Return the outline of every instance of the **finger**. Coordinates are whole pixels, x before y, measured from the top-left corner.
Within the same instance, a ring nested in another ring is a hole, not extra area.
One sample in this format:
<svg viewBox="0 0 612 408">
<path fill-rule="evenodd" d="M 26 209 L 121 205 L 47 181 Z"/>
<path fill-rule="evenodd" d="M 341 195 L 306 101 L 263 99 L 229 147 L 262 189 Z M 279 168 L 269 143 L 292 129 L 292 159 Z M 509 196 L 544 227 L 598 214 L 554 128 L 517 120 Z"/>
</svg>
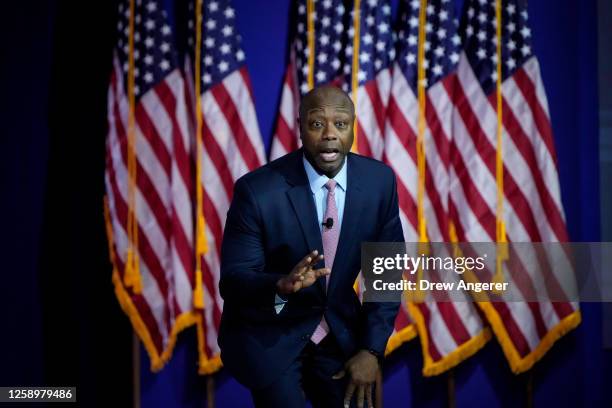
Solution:
<svg viewBox="0 0 612 408">
<path fill-rule="evenodd" d="M 368 384 L 366 387 L 366 393 L 367 403 L 369 408 L 373 408 L 374 406 L 372 399 L 372 388 L 373 388 L 372 384 Z"/>
<path fill-rule="evenodd" d="M 293 277 L 294 281 L 303 280 L 304 275 L 310 271 L 311 271 L 311 267 L 308 265 L 304 266 L 301 266 L 297 268 L 293 274 Z"/>
<path fill-rule="evenodd" d="M 298 270 L 297 272 L 289 276 L 290 279 L 292 283 L 294 283 L 305 280 L 304 279 L 304 274 L 302 273 Z"/>
<path fill-rule="evenodd" d="M 318 251 L 314 250 L 304 258 L 300 262 L 295 269 L 297 274 L 302 274 L 306 273 L 311 270 L 314 265 L 315 265 L 323 259 L 323 255 L 317 255 Z"/>
<path fill-rule="evenodd" d="M 313 258 L 316 258 L 318 254 L 318 250 L 313 250 L 305 256 L 302 259 L 298 264 L 298 268 L 302 268 L 309 265 L 312 262 Z"/>
<path fill-rule="evenodd" d="M 324 255 L 322 254 L 320 255 L 311 257 L 311 258 L 309 262 L 306 266 L 306 268 L 311 268 L 324 259 Z"/>
<path fill-rule="evenodd" d="M 323 259 L 323 255 L 320 255 L 313 258 L 309 257 L 305 259 L 307 259 L 309 263 L 303 266 L 298 267 L 296 270 L 295 275 L 295 279 L 299 279 L 299 276 L 308 274 L 314 270 L 312 269 L 317 263 Z"/>
<path fill-rule="evenodd" d="M 345 394 L 344 401 L 344 408 L 348 408 L 350 407 L 350 403 L 356 387 L 355 383 L 351 381 L 348 386 Z"/>
<path fill-rule="evenodd" d="M 364 397 L 365 387 L 364 385 L 360 385 L 357 390 L 357 404 L 358 408 L 364 408 Z"/>
<path fill-rule="evenodd" d="M 340 379 L 344 377 L 345 376 L 345 372 L 346 371 L 342 370 L 340 371 L 333 376 L 332 375 L 332 379 Z"/>
<path fill-rule="evenodd" d="M 320 277 L 329 275 L 331 272 L 332 271 L 328 268 L 322 268 L 311 271 L 315 274 L 314 275 L 315 279 Z"/>
</svg>

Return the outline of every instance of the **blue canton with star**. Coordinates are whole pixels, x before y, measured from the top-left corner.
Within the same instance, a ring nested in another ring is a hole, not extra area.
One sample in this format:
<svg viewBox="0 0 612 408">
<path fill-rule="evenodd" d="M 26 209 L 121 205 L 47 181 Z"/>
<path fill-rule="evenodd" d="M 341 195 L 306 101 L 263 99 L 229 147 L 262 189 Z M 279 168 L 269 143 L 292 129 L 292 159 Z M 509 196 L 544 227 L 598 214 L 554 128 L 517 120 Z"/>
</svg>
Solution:
<svg viewBox="0 0 612 408">
<path fill-rule="evenodd" d="M 315 9 L 313 15 L 314 29 L 316 34 L 314 40 L 315 55 L 314 60 L 314 72 L 313 76 L 315 87 L 338 79 L 342 74 L 342 66 L 346 65 L 342 51 L 346 44 L 345 22 L 344 24 L 346 11 L 342 0 L 325 0 L 315 2 Z M 293 45 L 296 57 L 296 63 L 298 78 L 298 84 L 300 92 L 303 96 L 309 90 L 308 83 L 309 68 L 308 59 L 311 51 L 308 44 L 307 0 L 299 0 L 297 7 L 296 37 Z"/>
<path fill-rule="evenodd" d="M 460 30 L 464 44 L 467 57 L 477 78 L 485 93 L 489 94 L 495 90 L 497 78 L 496 24 L 495 0 L 468 0 L 465 5 Z M 526 0 L 504 0 L 501 7 L 502 35 L 501 53 L 502 57 L 502 81 L 506 79 L 528 59 L 532 56 L 531 31 L 527 24 L 528 17 Z"/>
<path fill-rule="evenodd" d="M 352 70 L 354 27 L 354 12 L 346 6 L 342 0 L 319 0 L 314 3 L 313 19 L 315 35 L 314 44 L 314 68 L 313 77 L 315 86 L 337 81 L 346 91 L 350 90 Z M 391 21 L 391 6 L 376 0 L 364 0 L 361 4 L 360 17 L 360 40 L 358 81 L 360 85 L 374 78 L 377 73 L 389 66 L 394 57 L 393 36 Z M 309 91 L 308 76 L 309 72 L 308 59 L 311 51 L 308 46 L 307 0 L 299 0 L 297 7 L 297 31 L 294 46 L 298 76 L 298 87 L 302 95 Z"/>
<path fill-rule="evenodd" d="M 244 65 L 246 55 L 241 47 L 241 39 L 236 28 L 236 14 L 230 0 L 202 1 L 202 33 L 201 56 L 201 86 L 203 92 L 220 82 L 227 76 Z M 189 3 L 189 18 L 188 22 L 189 34 L 188 40 L 189 54 L 193 57 L 193 49 L 195 41 L 193 2 Z"/>
<path fill-rule="evenodd" d="M 458 62 L 461 50 L 461 39 L 457 31 L 458 23 L 454 15 L 453 1 L 448 0 L 432 0 L 427 2 L 425 31 L 424 54 L 423 64 L 425 71 L 424 85 L 427 89 L 455 70 Z M 400 13 L 402 24 L 399 29 L 398 40 L 398 63 L 408 83 L 416 95 L 417 90 L 418 66 L 419 13 L 422 1 L 416 0 L 409 0 L 402 3 Z"/>
<path fill-rule="evenodd" d="M 390 5 L 376 0 L 361 1 L 361 6 L 359 58 L 359 68 L 357 72 L 357 77 L 359 86 L 375 78 L 376 74 L 383 69 L 388 68 L 395 57 L 394 36 L 391 23 L 391 9 Z M 347 63 L 344 68 L 344 72 L 348 77 L 346 91 L 350 91 L 350 78 L 352 67 L 354 30 L 353 23 L 354 14 L 351 10 L 350 28 L 347 31 L 349 39 L 349 44 L 346 48 L 345 52 L 347 56 Z"/>
<path fill-rule="evenodd" d="M 135 93 L 136 99 L 144 94 L 163 79 L 173 70 L 177 67 L 177 57 L 172 44 L 172 31 L 168 22 L 166 13 L 159 1 L 153 0 L 135 2 L 134 12 L 134 63 Z M 130 1 L 123 1 L 118 5 L 119 15 L 117 27 L 118 37 L 116 51 L 124 77 L 124 83 L 127 88 L 129 63 L 128 57 L 129 53 L 129 41 Z"/>
</svg>

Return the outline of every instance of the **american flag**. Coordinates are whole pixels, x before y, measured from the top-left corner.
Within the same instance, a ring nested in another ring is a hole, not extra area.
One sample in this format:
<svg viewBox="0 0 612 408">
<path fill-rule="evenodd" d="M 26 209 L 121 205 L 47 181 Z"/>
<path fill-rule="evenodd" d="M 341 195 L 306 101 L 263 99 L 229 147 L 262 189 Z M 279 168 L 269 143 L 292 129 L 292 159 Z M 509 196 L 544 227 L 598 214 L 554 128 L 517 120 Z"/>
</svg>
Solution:
<svg viewBox="0 0 612 408">
<path fill-rule="evenodd" d="M 256 116 L 249 76 L 245 64 L 245 54 L 241 47 L 236 24 L 236 13 L 229 0 L 201 1 L 201 26 L 200 91 L 202 128 L 200 138 L 202 146 L 199 150 L 201 165 L 200 182 L 207 248 L 202 264 L 204 299 L 204 318 L 199 328 L 200 374 L 207 374 L 215 371 L 218 367 L 220 349 L 217 344 L 217 338 L 223 302 L 218 289 L 222 235 L 227 213 L 232 196 L 234 182 L 241 176 L 265 163 L 264 148 Z M 192 36 L 189 42 L 196 44 L 197 36 Z M 192 82 L 189 89 L 195 92 L 196 86 Z M 189 26 L 194 26 L 197 19 L 193 19 Z"/>
<path fill-rule="evenodd" d="M 425 222 L 426 239 L 435 242 L 449 241 L 448 201 L 449 197 L 450 149 L 452 133 L 452 88 L 461 47 L 453 5 L 450 0 L 434 0 L 428 1 L 412 0 L 401 3 L 397 61 L 394 66 L 385 137 L 385 158 L 397 175 L 401 218 L 406 242 L 416 242 L 420 240 L 420 221 Z M 424 354 L 423 374 L 428 375 L 438 374 L 457 364 L 477 351 L 491 336 L 475 307 L 467 295 L 465 301 L 453 302 L 434 301 L 428 293 L 424 300 L 410 304 L 409 309 L 416 323 Z M 419 169 L 417 147 L 419 126 L 418 65 L 419 46 L 423 48 L 424 125 L 423 130 L 424 171 Z M 422 174 L 424 193 L 420 203 L 418 194 L 419 170 Z M 425 36 L 420 40 L 419 28 Z M 444 278 L 457 277 L 446 273 Z M 419 216 L 419 205 L 424 212 Z"/>
<path fill-rule="evenodd" d="M 392 32 L 391 17 L 391 8 L 389 3 L 375 0 L 361 1 L 359 25 L 360 38 L 358 42 L 354 42 L 354 34 L 357 24 L 353 23 L 348 30 L 349 44 L 345 49 L 346 58 L 352 58 L 358 46 L 357 64 L 348 63 L 344 66 L 345 74 L 349 75 L 352 68 L 356 73 L 358 86 L 356 96 L 350 87 L 352 81 L 347 81 L 345 90 L 351 90 L 356 108 L 356 151 L 361 154 L 381 160 L 383 156 L 384 144 L 383 138 L 384 134 L 386 110 L 389 98 L 391 79 L 390 66 L 395 57 L 395 50 Z M 355 15 L 351 13 L 351 22 Z"/>
<path fill-rule="evenodd" d="M 356 109 L 356 149 L 358 153 L 378 159 L 383 160 L 385 154 L 384 150 L 385 124 L 391 89 L 391 68 L 396 56 L 395 39 L 392 28 L 390 2 L 364 1 L 361 5 L 359 26 L 360 32 L 358 63 L 356 67 L 348 62 L 345 66 L 345 73 L 349 75 L 349 68 L 354 69 L 357 74 L 358 85 L 356 98 L 354 97 Z M 389 339 L 385 353 L 388 354 L 405 342 L 415 337 L 417 333 L 404 298 L 395 322 L 393 331 Z M 346 55 L 351 58 L 354 51 L 354 45 L 349 44 L 346 48 Z M 348 30 L 349 40 L 353 40 L 353 31 L 356 27 L 354 22 Z M 351 81 L 347 81 L 345 90 L 350 91 Z"/>
<path fill-rule="evenodd" d="M 342 0 L 326 0 L 322 1 L 304 0 L 298 0 L 294 3 L 295 11 L 293 18 L 295 30 L 289 53 L 289 62 L 286 70 L 275 134 L 271 144 L 270 159 L 273 160 L 301 147 L 297 122 L 299 103 L 302 95 L 308 92 L 312 87 L 330 83 L 341 85 L 344 79 L 345 56 L 342 52 L 347 42 L 345 28 L 346 17 L 347 12 Z"/>
<path fill-rule="evenodd" d="M 494 242 L 498 240 L 497 217 L 498 177 L 496 171 L 496 154 L 500 147 L 503 162 L 503 209 L 506 237 L 509 242 L 568 241 L 560 193 L 555 152 L 546 97 L 540 74 L 539 64 L 533 52 L 526 1 L 508 0 L 468 0 L 465 5 L 460 30 L 464 50 L 460 56 L 453 99 L 456 108 L 453 119 L 453 137 L 451 149 L 451 172 L 449 212 L 460 242 Z M 513 371 L 517 373 L 529 370 L 559 337 L 580 323 L 580 312 L 576 303 L 552 302 L 499 302 L 479 302 L 501 345 Z M 500 146 L 497 141 L 498 119 L 497 87 L 498 75 L 498 60 L 501 64 L 501 116 L 503 125 Z M 531 265 L 525 264 L 525 271 L 529 275 Z M 529 276 L 524 276 L 522 282 L 530 282 Z M 499 59 L 497 48 L 499 40 L 501 55 Z M 501 35 L 496 34 L 499 26 Z"/>
<path fill-rule="evenodd" d="M 240 176 L 264 163 L 264 153 L 239 37 L 236 31 L 235 12 L 229 1 L 207 1 L 199 10 L 201 24 L 200 73 L 199 79 L 202 127 L 199 144 L 196 136 L 194 68 L 180 70 L 172 31 L 161 0 L 122 2 L 119 6 L 118 38 L 109 93 L 106 181 L 107 191 L 107 229 L 114 268 L 113 277 L 118 298 L 150 355 L 152 370 L 159 370 L 170 357 L 179 332 L 188 326 L 197 325 L 200 373 L 207 374 L 220 368 L 217 334 L 223 302 L 218 292 L 220 242 L 234 182 Z M 202 292 L 197 291 L 196 247 L 199 215 L 197 183 L 199 179 L 207 249 L 201 258 Z M 136 163 L 135 199 L 130 200 L 130 163 L 132 156 Z M 130 89 L 134 90 L 134 143 L 130 144 Z M 136 273 L 130 274 L 126 264 L 129 248 L 136 248 Z M 195 6 L 191 4 L 189 44 L 195 46 Z M 128 228 L 130 213 L 134 214 L 138 224 L 137 235 Z M 200 167 L 200 176 L 193 170 Z"/>
<path fill-rule="evenodd" d="M 113 59 L 113 70 L 108 91 L 108 134 L 106 144 L 106 167 L 105 171 L 107 228 L 115 289 L 119 301 L 149 353 L 152 370 L 159 370 L 169 358 L 179 330 L 196 322 L 198 316 L 193 312 L 192 301 L 194 272 L 192 199 L 193 193 L 193 174 L 191 169 L 189 120 L 185 102 L 185 83 L 177 64 L 177 57 L 174 51 L 172 31 L 160 0 L 122 1 L 118 7 L 118 37 Z M 128 262 L 131 251 L 134 262 Z"/>
<path fill-rule="evenodd" d="M 394 35 L 392 31 L 390 3 L 371 0 L 354 3 L 349 7 L 342 0 L 326 0 L 320 1 L 300 0 L 295 3 L 296 32 L 293 39 L 283 89 L 276 130 L 272 143 L 270 158 L 274 159 L 298 148 L 300 144 L 297 118 L 300 97 L 314 86 L 333 83 L 351 94 L 353 78 L 357 82 L 356 103 L 357 127 L 356 140 L 357 152 L 378 159 L 383 159 L 385 118 L 391 83 L 390 67 L 395 56 Z M 400 310 L 393 333 L 388 344 L 388 353 L 416 335 L 406 307 Z M 353 60 L 356 45 L 358 48 L 357 63 L 353 72 Z M 359 4 L 358 19 L 355 18 L 355 4 Z M 359 41 L 354 41 L 357 29 L 359 33 Z"/>
<path fill-rule="evenodd" d="M 290 58 L 285 77 L 276 131 L 272 143 L 270 158 L 274 159 L 300 147 L 299 133 L 296 120 L 300 97 L 314 87 L 326 84 L 334 84 L 351 93 L 352 84 L 354 46 L 358 47 L 357 64 L 354 75 L 358 85 L 356 97 L 356 106 L 358 123 L 356 137 L 357 152 L 378 159 L 382 159 L 383 147 L 384 118 L 390 87 L 390 73 L 389 68 L 395 52 L 392 39 L 391 8 L 388 3 L 372 0 L 359 2 L 359 18 L 355 22 L 355 10 L 347 8 L 342 0 L 325 0 L 321 1 L 301 0 L 297 2 L 297 30 L 290 52 Z M 354 42 L 355 32 L 359 29 L 359 41 Z M 312 22 L 309 29 L 309 18 Z M 309 12 L 309 2 L 312 8 Z"/>
</svg>

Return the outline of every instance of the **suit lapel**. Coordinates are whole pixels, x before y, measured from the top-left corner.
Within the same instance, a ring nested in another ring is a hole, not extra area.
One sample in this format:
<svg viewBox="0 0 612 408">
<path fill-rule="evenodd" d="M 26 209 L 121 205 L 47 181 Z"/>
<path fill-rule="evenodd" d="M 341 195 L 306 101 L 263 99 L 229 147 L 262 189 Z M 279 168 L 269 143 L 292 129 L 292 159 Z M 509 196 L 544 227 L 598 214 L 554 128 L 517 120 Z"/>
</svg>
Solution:
<svg viewBox="0 0 612 408">
<path fill-rule="evenodd" d="M 317 249 L 321 254 L 322 250 L 322 241 L 320 231 L 317 224 L 317 214 L 310 187 L 307 185 L 297 185 L 290 189 L 287 193 L 300 224 L 304 237 L 310 250 Z"/>
<path fill-rule="evenodd" d="M 317 222 L 318 218 L 315 205 L 310 187 L 302 161 L 302 148 L 296 152 L 295 158 L 295 162 L 288 166 L 289 171 L 286 176 L 287 181 L 293 186 L 287 192 L 287 194 L 297 218 L 298 218 L 303 235 L 310 251 L 316 249 L 320 255 L 323 251 L 322 239 L 320 229 Z M 316 285 L 323 291 L 325 291 L 325 278 L 320 278 Z M 319 268 L 324 266 L 322 261 L 316 266 Z"/>
<path fill-rule="evenodd" d="M 354 243 L 358 228 L 359 221 L 364 207 L 364 196 L 365 192 L 360 183 L 361 179 L 357 165 L 351 153 L 347 157 L 348 162 L 347 185 L 347 192 L 345 200 L 345 205 L 340 235 L 333 266 L 328 289 L 328 293 L 333 290 L 339 277 L 339 274 L 344 273 L 350 253 Z"/>
</svg>

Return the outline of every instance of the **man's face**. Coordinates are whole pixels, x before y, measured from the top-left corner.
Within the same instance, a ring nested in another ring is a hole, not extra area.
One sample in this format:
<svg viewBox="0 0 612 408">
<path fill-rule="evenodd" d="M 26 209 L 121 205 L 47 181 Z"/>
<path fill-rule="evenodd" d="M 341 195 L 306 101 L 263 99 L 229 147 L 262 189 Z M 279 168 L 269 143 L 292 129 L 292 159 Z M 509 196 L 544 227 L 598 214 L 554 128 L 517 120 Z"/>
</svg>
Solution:
<svg viewBox="0 0 612 408">
<path fill-rule="evenodd" d="M 300 120 L 301 138 L 307 159 L 317 170 L 331 178 L 335 176 L 341 168 L 345 157 L 351 149 L 354 137 L 353 132 L 354 111 L 352 103 L 346 94 L 337 88 L 327 87 L 316 89 L 304 98 L 300 112 Z"/>
</svg>

